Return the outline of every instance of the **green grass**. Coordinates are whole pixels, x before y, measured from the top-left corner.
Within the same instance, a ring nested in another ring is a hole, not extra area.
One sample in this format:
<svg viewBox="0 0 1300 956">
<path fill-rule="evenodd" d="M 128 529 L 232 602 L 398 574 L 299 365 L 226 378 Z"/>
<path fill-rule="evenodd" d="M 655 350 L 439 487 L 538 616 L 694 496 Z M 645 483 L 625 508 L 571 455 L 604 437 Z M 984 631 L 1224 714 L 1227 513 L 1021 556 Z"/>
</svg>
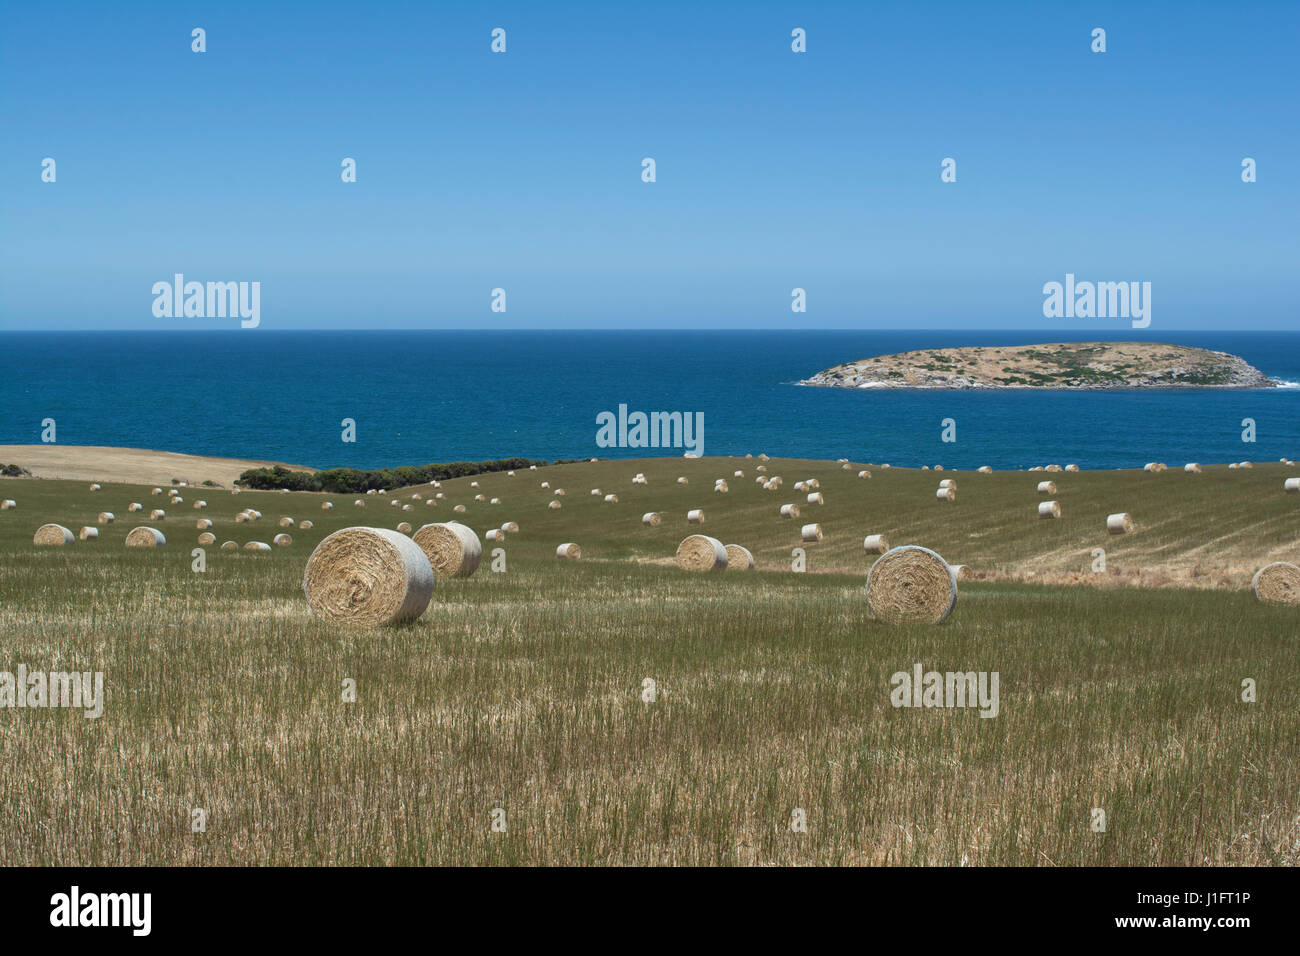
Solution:
<svg viewBox="0 0 1300 956">
<path fill-rule="evenodd" d="M 1297 502 L 1282 496 L 1280 465 L 1229 473 L 958 474 L 958 502 L 933 502 L 936 474 L 873 467 L 870 481 L 828 463 L 767 462 L 787 486 L 770 494 L 753 484 L 755 460 L 672 460 L 581 464 L 444 482 L 445 502 L 403 514 L 371 495 L 361 516 L 344 496 L 185 490 L 186 503 L 161 523 L 169 545 L 159 553 L 123 549 L 130 500 L 157 505 L 145 488 L 31 480 L 0 481 L 20 509 L 0 514 L 0 668 L 103 670 L 109 700 L 100 720 L 61 710 L 0 710 L 0 861 L 10 864 L 457 864 L 1295 864 L 1300 857 L 1300 653 L 1295 610 L 1259 605 L 1246 590 L 1056 587 L 1011 580 L 963 583 L 956 612 L 940 627 L 889 627 L 872 620 L 864 599 L 863 534 L 882 531 L 982 569 L 1024 572 L 1038 562 L 1086 570 L 1092 546 L 1107 547 L 1112 567 L 1198 562 L 1207 539 L 1222 542 L 1206 556 L 1269 551 L 1295 543 Z M 438 582 L 429 611 L 408 627 L 356 632 L 313 621 L 298 588 L 307 553 L 325 533 L 347 525 L 447 520 L 456 501 L 478 532 L 510 519 L 522 526 L 505 544 L 507 570 Z M 889 675 L 919 662 L 928 670 L 998 671 L 1002 711 L 893 709 Z M 687 532 L 685 509 L 704 507 L 707 532 L 751 547 L 759 572 L 697 577 L 662 564 Z M 216 520 L 218 540 L 269 540 L 282 513 L 316 524 L 267 557 L 207 549 L 207 572 L 190 570 L 198 515 Z M 106 508 L 119 516 L 97 543 L 38 550 L 29 543 L 38 524 L 55 519 L 75 530 Z M 796 479 L 818 476 L 828 504 L 791 523 L 775 516 Z M 828 540 L 808 547 L 810 575 L 788 570 L 802 521 L 822 522 Z M 1036 480 L 1057 480 L 1063 520 L 1033 519 Z M 1128 539 L 1098 532 L 1108 509 L 1133 511 L 1140 529 Z M 540 480 L 566 488 L 563 510 L 549 513 Z M 555 544 L 581 542 L 583 561 L 557 562 Z M 192 807 L 208 811 L 206 833 L 189 832 Z M 1257 681 L 1259 702 L 1239 702 L 1242 679 Z M 255 526 L 232 523 L 244 506 L 265 513 Z M 790 832 L 792 809 L 807 812 L 808 833 Z M 1092 807 L 1107 811 L 1106 833 L 1089 829 Z M 340 701 L 343 679 L 357 680 L 357 703 Z M 505 809 L 508 832 L 491 832 L 491 811 Z M 660 529 L 642 527 L 642 511 L 664 511 Z M 640 700 L 645 677 L 658 683 L 656 702 Z M 621 497 L 615 506 L 588 495 L 595 486 Z M 713 494 L 712 478 L 726 475 L 731 494 Z M 504 504 L 473 503 L 475 490 Z"/>
</svg>

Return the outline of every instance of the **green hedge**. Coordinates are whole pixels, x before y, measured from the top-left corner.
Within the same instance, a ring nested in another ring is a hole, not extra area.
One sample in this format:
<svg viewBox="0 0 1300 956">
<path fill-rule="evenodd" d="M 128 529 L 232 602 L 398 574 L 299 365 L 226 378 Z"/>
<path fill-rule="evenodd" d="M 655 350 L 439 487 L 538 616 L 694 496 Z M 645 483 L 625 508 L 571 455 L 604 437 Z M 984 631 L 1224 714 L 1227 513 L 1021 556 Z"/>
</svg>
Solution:
<svg viewBox="0 0 1300 956">
<path fill-rule="evenodd" d="M 235 483 L 246 489 L 309 491 L 336 493 L 359 493 L 374 489 L 391 489 L 472 475 L 510 470 L 522 470 L 534 465 L 543 466 L 549 462 L 518 458 L 479 462 L 457 462 L 419 466 L 404 466 L 390 469 L 364 470 L 345 468 L 332 469 L 313 473 L 289 470 L 279 466 L 246 470 Z M 560 460 L 553 464 L 564 464 L 574 460 Z"/>
</svg>

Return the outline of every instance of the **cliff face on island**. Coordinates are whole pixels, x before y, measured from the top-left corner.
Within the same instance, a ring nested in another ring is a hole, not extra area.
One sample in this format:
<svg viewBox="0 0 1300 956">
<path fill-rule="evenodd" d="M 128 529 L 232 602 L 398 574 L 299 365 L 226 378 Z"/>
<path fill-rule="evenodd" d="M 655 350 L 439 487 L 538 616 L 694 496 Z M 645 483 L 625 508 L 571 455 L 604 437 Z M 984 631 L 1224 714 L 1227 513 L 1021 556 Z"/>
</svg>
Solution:
<svg viewBox="0 0 1300 956">
<path fill-rule="evenodd" d="M 929 349 L 868 358 L 828 368 L 799 383 L 806 385 L 852 388 L 902 388 L 995 389 L 1028 388 L 1075 389 L 1155 388 L 1249 388 L 1274 387 L 1278 384 L 1237 356 L 1222 352 L 1158 343 L 1098 342 Z"/>
</svg>

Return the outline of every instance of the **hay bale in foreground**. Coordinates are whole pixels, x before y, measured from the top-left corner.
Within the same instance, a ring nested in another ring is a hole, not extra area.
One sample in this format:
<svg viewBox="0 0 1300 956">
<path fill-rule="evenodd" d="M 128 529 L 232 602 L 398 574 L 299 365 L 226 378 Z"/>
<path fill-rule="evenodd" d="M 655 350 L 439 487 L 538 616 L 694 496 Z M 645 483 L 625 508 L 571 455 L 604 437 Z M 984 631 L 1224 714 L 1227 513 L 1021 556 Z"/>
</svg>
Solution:
<svg viewBox="0 0 1300 956">
<path fill-rule="evenodd" d="M 1061 510 L 1058 502 L 1052 500 L 1039 503 L 1037 510 L 1039 519 L 1056 519 L 1061 517 Z"/>
<path fill-rule="evenodd" d="M 726 565 L 726 570 L 751 570 L 755 565 L 753 555 L 749 550 L 742 546 L 734 544 L 726 544 L 725 549 L 727 558 Z"/>
<path fill-rule="evenodd" d="M 303 590 L 312 614 L 328 622 L 368 627 L 402 623 L 418 618 L 427 608 L 434 589 L 434 572 L 424 551 L 411 539 L 388 529 L 353 527 L 335 532 L 323 539 L 309 557 L 303 579 Z"/>
<path fill-rule="evenodd" d="M 273 537 L 273 544 L 280 547 L 287 547 L 292 545 L 293 541 L 292 537 L 286 533 L 279 533 Z"/>
<path fill-rule="evenodd" d="M 115 521 L 115 515 L 111 512 L 99 512 L 97 519 L 97 524 L 104 525 L 110 524 Z"/>
<path fill-rule="evenodd" d="M 702 509 L 694 509 L 689 511 L 688 512 L 687 517 L 688 523 L 704 523 L 704 513 Z"/>
<path fill-rule="evenodd" d="M 866 586 L 866 595 L 870 609 L 877 618 L 892 624 L 912 622 L 935 624 L 947 617 L 955 606 L 957 598 L 957 583 L 952 570 L 942 557 L 928 549 L 912 544 L 891 549 L 878 559 L 869 571 Z"/>
<path fill-rule="evenodd" d="M 78 537 L 81 541 L 93 540 L 97 540 L 99 536 L 98 528 L 91 526 L 83 526 L 80 530 Z"/>
<path fill-rule="evenodd" d="M 414 533 L 413 539 L 427 557 L 435 573 L 440 576 L 465 577 L 472 575 L 479 565 L 482 555 L 482 546 L 477 534 L 470 528 L 457 522 L 426 524 Z"/>
<path fill-rule="evenodd" d="M 162 531 L 146 526 L 135 527 L 125 538 L 125 547 L 144 547 L 149 548 L 162 547 L 167 543 Z"/>
<path fill-rule="evenodd" d="M 214 534 L 210 532 L 204 532 L 198 536 L 198 544 L 206 546 L 212 545 L 216 542 L 216 538 Z"/>
<path fill-rule="evenodd" d="M 1264 603 L 1279 605 L 1300 605 L 1300 567 L 1288 562 L 1273 562 L 1258 569 L 1252 577 L 1251 589 L 1256 599 Z"/>
<path fill-rule="evenodd" d="M 873 534 L 864 537 L 864 549 L 867 553 L 880 554 L 884 554 L 889 550 L 889 546 L 887 536 L 883 534 Z"/>
<path fill-rule="evenodd" d="M 684 570 L 698 572 L 725 571 L 728 565 L 728 552 L 726 546 L 718 539 L 705 535 L 695 534 L 687 537 L 679 544 L 675 558 L 677 565 Z"/>
<path fill-rule="evenodd" d="M 659 525 L 662 519 L 660 513 L 654 512 L 646 512 L 642 517 L 643 524 L 650 527 L 655 527 Z"/>
<path fill-rule="evenodd" d="M 1131 532 L 1135 526 L 1129 513 L 1114 513 L 1107 516 L 1106 523 L 1106 527 L 1109 534 L 1122 534 Z"/>
<path fill-rule="evenodd" d="M 780 513 L 781 517 L 790 518 L 798 518 L 800 514 L 799 504 L 791 503 L 780 505 Z"/>
<path fill-rule="evenodd" d="M 810 523 L 802 526 L 801 531 L 801 540 L 810 543 L 823 541 L 824 535 L 819 523 Z"/>
<path fill-rule="evenodd" d="M 569 542 L 557 546 L 556 553 L 557 558 L 573 560 L 581 559 L 581 548 L 577 543 Z"/>
<path fill-rule="evenodd" d="M 238 546 L 236 542 L 232 541 L 224 541 L 220 547 L 221 550 L 226 551 L 234 551 L 238 550 Z"/>
<path fill-rule="evenodd" d="M 1053 495 L 1057 493 L 1057 487 L 1054 481 L 1042 481 L 1037 483 L 1037 492 L 1041 494 Z"/>
<path fill-rule="evenodd" d="M 72 544 L 75 538 L 71 530 L 59 524 L 51 523 L 40 526 L 33 537 L 33 544 L 40 546 L 62 546 Z"/>
</svg>

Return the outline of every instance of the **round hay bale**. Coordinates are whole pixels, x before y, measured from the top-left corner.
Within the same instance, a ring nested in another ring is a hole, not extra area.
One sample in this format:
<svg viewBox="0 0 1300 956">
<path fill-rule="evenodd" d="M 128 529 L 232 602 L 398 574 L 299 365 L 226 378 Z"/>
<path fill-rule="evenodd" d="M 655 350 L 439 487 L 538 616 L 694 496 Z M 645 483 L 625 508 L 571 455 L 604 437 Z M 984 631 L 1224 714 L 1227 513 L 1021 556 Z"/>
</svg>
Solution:
<svg viewBox="0 0 1300 956">
<path fill-rule="evenodd" d="M 261 512 L 255 509 L 249 508 L 246 512 L 251 520 L 259 520 L 264 516 Z"/>
<path fill-rule="evenodd" d="M 501 530 L 510 533 L 519 533 L 520 528 L 517 522 L 512 521 L 508 521 L 503 524 Z"/>
<path fill-rule="evenodd" d="M 162 531 L 146 526 L 135 527 L 125 538 L 125 547 L 143 547 L 147 548 L 162 547 L 167 543 Z"/>
<path fill-rule="evenodd" d="M 413 506 L 409 504 L 402 505 L 402 512 L 409 512 L 413 510 Z"/>
<path fill-rule="evenodd" d="M 473 530 L 457 522 L 425 524 L 414 535 L 414 540 L 428 558 L 435 573 L 440 576 L 465 577 L 472 575 L 479 565 L 482 555 L 481 541 Z"/>
<path fill-rule="evenodd" d="M 473 500 L 477 502 L 482 502 L 486 500 L 486 497 L 481 493 L 474 496 Z"/>
<path fill-rule="evenodd" d="M 811 505 L 824 505 L 824 498 L 821 492 L 813 492 L 806 496 L 807 503 Z"/>
<path fill-rule="evenodd" d="M 472 480 L 470 483 L 470 488 L 478 488 L 480 483 L 476 480 Z"/>
<path fill-rule="evenodd" d="M 1135 526 L 1129 513 L 1114 513 L 1108 515 L 1106 521 L 1106 527 L 1109 534 L 1122 534 L 1131 532 Z"/>
<path fill-rule="evenodd" d="M 213 522 L 209 519 L 204 518 L 196 521 L 196 530 L 204 530 L 213 527 Z"/>
<path fill-rule="evenodd" d="M 1292 477 L 1284 480 L 1284 492 L 1290 494 L 1300 493 L 1300 478 Z"/>
<path fill-rule="evenodd" d="M 233 541 L 226 541 L 221 544 L 220 549 L 224 551 L 237 551 L 238 547 L 237 543 Z"/>
<path fill-rule="evenodd" d="M 331 510 L 334 506 L 333 502 L 329 501 L 322 502 L 322 510 Z"/>
<path fill-rule="evenodd" d="M 726 570 L 730 571 L 735 570 L 743 571 L 752 569 L 755 564 L 752 553 L 744 547 L 736 544 L 726 544 L 725 548 L 726 556 Z"/>
<path fill-rule="evenodd" d="M 542 489 L 549 489 L 550 485 L 549 481 L 544 481 L 539 484 Z"/>
<path fill-rule="evenodd" d="M 557 488 L 552 491 L 554 496 L 564 496 L 567 494 L 563 488 Z"/>
<path fill-rule="evenodd" d="M 396 530 L 401 533 L 409 535 L 412 531 L 412 526 L 410 523 L 403 521 L 396 526 Z"/>
<path fill-rule="evenodd" d="M 894 547 L 876 560 L 868 573 L 866 595 L 870 609 L 876 617 L 890 624 L 913 622 L 935 624 L 947 617 L 955 606 L 957 598 L 957 582 L 952 570 L 942 557 L 928 549 L 913 545 Z"/>
<path fill-rule="evenodd" d="M 720 479 L 715 482 L 714 489 L 714 493 L 729 493 L 729 485 L 724 479 Z"/>
<path fill-rule="evenodd" d="M 733 474 L 733 478 L 744 478 L 745 476 L 743 470 L 736 470 Z"/>
<path fill-rule="evenodd" d="M 642 515 L 642 521 L 645 526 L 655 527 L 660 524 L 662 519 L 660 513 L 654 512 L 648 512 Z"/>
<path fill-rule="evenodd" d="M 1041 494 L 1053 495 L 1057 493 L 1057 487 L 1054 481 L 1042 481 L 1037 483 L 1037 492 Z"/>
<path fill-rule="evenodd" d="M 575 543 L 570 542 L 559 545 L 556 550 L 556 554 L 557 558 L 572 560 L 580 559 L 581 555 L 581 549 L 579 545 Z"/>
<path fill-rule="evenodd" d="M 548 510 L 557 510 L 561 508 L 562 504 L 557 500 L 553 500 L 548 503 Z"/>
<path fill-rule="evenodd" d="M 214 544 L 216 542 L 216 538 L 214 534 L 210 532 L 204 532 L 198 536 L 198 544 L 206 546 Z"/>
<path fill-rule="evenodd" d="M 162 494 L 162 487 L 156 487 L 151 490 L 151 495 L 158 495 Z"/>
<path fill-rule="evenodd" d="M 97 524 L 104 525 L 110 524 L 115 521 L 115 515 L 111 512 L 99 512 L 97 519 Z"/>
<path fill-rule="evenodd" d="M 75 539 L 71 530 L 59 524 L 51 523 L 40 526 L 33 537 L 33 544 L 40 546 L 61 546 L 72 544 Z"/>
<path fill-rule="evenodd" d="M 941 487 L 936 490 L 936 500 L 948 501 L 950 502 L 955 501 L 956 491 L 955 487 Z"/>
<path fill-rule="evenodd" d="M 1072 463 L 1066 465 L 1064 469 L 1065 472 L 1077 472 L 1080 470 L 1077 464 Z M 957 566 L 960 567 L 965 568 L 965 566 Z"/>
<path fill-rule="evenodd" d="M 458 513 L 464 513 L 466 510 L 466 506 L 462 504 L 458 504 L 453 507 L 453 512 Z"/>
<path fill-rule="evenodd" d="M 5 499 L 0 502 L 0 510 L 11 510 L 16 508 L 16 501 L 12 499 Z"/>
<path fill-rule="evenodd" d="M 160 520 L 165 519 L 166 515 L 165 510 L 161 509 L 153 509 L 150 514 L 150 520 Z"/>
<path fill-rule="evenodd" d="M 1056 519 L 1061 517 L 1061 509 L 1058 502 L 1053 500 L 1039 503 L 1037 510 L 1039 519 Z"/>
<path fill-rule="evenodd" d="M 977 469 L 977 473 L 984 474 L 991 474 L 992 470 L 990 466 L 984 465 L 986 466 L 981 466 Z"/>
<path fill-rule="evenodd" d="M 687 516 L 688 523 L 704 523 L 704 513 L 702 509 L 695 509 L 688 511 Z"/>
<path fill-rule="evenodd" d="M 815 523 L 803 525 L 801 529 L 801 540 L 808 543 L 819 542 L 823 540 L 824 536 L 823 532 L 819 524 Z"/>
<path fill-rule="evenodd" d="M 184 499 L 179 496 L 175 496 L 170 499 L 170 504 L 179 505 L 184 503 Z"/>
<path fill-rule="evenodd" d="M 1228 466 L 1229 469 L 1237 469 L 1239 468 L 1239 464 L 1237 463 L 1230 463 Z"/>
<path fill-rule="evenodd" d="M 200 510 L 208 508 L 208 503 L 204 500 L 199 500 L 194 503 L 193 508 L 196 510 Z"/>
<path fill-rule="evenodd" d="M 500 529 L 490 529 L 485 534 L 485 539 L 489 541 L 500 541 L 505 539 L 505 532 Z"/>
<path fill-rule="evenodd" d="M 688 478 L 684 476 L 680 476 L 676 479 L 676 483 L 684 485 L 689 483 Z"/>
<path fill-rule="evenodd" d="M 301 530 L 310 530 L 315 526 L 311 520 L 303 520 L 299 522 L 298 527 Z"/>
<path fill-rule="evenodd" d="M 603 494 L 602 490 L 599 488 L 594 488 L 590 490 L 590 495 L 599 497 Z"/>
<path fill-rule="evenodd" d="M 789 503 L 780 506 L 780 513 L 781 517 L 792 518 L 798 518 L 800 514 L 799 504 Z"/>
<path fill-rule="evenodd" d="M 687 537 L 680 543 L 676 553 L 676 563 L 682 570 L 703 572 L 722 571 L 726 570 L 728 563 L 728 551 L 720 540 L 706 535 L 695 534 Z"/>
<path fill-rule="evenodd" d="M 1050 464 L 1044 467 L 1044 471 L 1049 472 L 1060 472 L 1064 469 L 1058 464 Z"/>
<path fill-rule="evenodd" d="M 1300 567 L 1288 562 L 1273 562 L 1258 569 L 1252 577 L 1251 589 L 1256 599 L 1264 603 L 1279 605 L 1300 605 Z"/>
<path fill-rule="evenodd" d="M 255 541 L 249 541 L 243 546 L 243 550 L 247 552 L 262 553 L 266 553 L 272 550 L 271 545 L 265 542 Z"/>
<path fill-rule="evenodd" d="M 956 484 L 955 479 L 943 479 L 939 484 L 939 488 L 951 488 L 956 489 Z"/>
<path fill-rule="evenodd" d="M 873 534 L 864 537 L 864 549 L 867 553 L 880 554 L 884 554 L 889 550 L 889 546 L 887 536 L 883 534 Z"/>
<path fill-rule="evenodd" d="M 489 505 L 498 505 L 502 502 L 500 498 L 494 497 L 489 500 Z M 616 498 L 615 496 L 615 500 L 617 500 Z"/>
<path fill-rule="evenodd" d="M 969 577 L 967 565 L 962 564 L 950 565 L 954 580 L 959 581 Z M 1069 471 L 1069 466 L 1065 469 Z"/>
<path fill-rule="evenodd" d="M 242 512 L 235 515 L 235 523 L 246 523 L 251 520 L 250 516 L 246 512 Z"/>
<path fill-rule="evenodd" d="M 618 503 L 618 498 L 617 494 L 606 494 L 603 499 L 605 503 Z"/>
<path fill-rule="evenodd" d="M 364 508 L 365 504 L 363 499 L 354 499 L 354 507 Z"/>
<path fill-rule="evenodd" d="M 89 491 L 94 492 L 100 490 L 102 486 L 97 483 L 92 483 L 89 487 Z"/>
<path fill-rule="evenodd" d="M 1196 463 L 1188 463 L 1184 465 L 1184 469 L 1185 473 L 1193 473 L 1198 474 L 1202 473 L 1202 469 L 1199 463 Z"/>
<path fill-rule="evenodd" d="M 295 520 L 292 517 L 284 516 L 279 519 L 278 524 L 279 527 L 291 527 L 295 524 Z"/>
<path fill-rule="evenodd" d="M 143 507 L 141 503 L 135 502 L 131 502 L 128 507 L 128 512 L 132 513 L 142 511 Z"/>
<path fill-rule="evenodd" d="M 83 526 L 80 530 L 78 537 L 83 541 L 92 540 L 97 540 L 99 536 L 98 528 L 91 526 Z"/>
<path fill-rule="evenodd" d="M 287 547 L 292 545 L 293 541 L 292 537 L 286 533 L 279 533 L 274 536 L 272 544 L 281 547 Z"/>
<path fill-rule="evenodd" d="M 869 470 L 859 470 L 857 477 L 860 479 L 867 479 L 871 478 L 871 474 Z"/>
</svg>

